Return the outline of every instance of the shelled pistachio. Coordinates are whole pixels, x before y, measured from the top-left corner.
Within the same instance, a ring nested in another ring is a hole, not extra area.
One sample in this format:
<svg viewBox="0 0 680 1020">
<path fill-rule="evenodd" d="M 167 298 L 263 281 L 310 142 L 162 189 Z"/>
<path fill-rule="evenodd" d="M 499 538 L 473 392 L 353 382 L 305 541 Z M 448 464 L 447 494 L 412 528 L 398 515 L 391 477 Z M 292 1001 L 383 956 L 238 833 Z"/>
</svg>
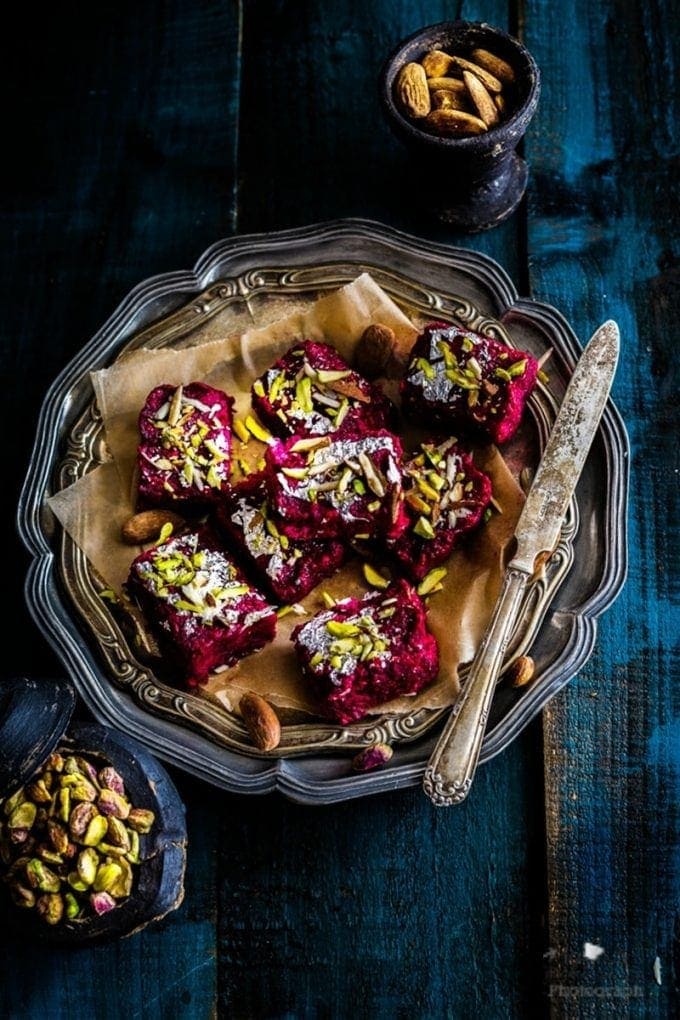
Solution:
<svg viewBox="0 0 680 1020">
<path fill-rule="evenodd" d="M 51 755 L 37 776 L 0 803 L 0 871 L 14 903 L 25 910 L 34 909 L 46 924 L 54 926 L 65 920 L 72 921 L 100 915 L 114 909 L 121 900 L 131 895 L 134 887 L 134 870 L 141 863 L 140 836 L 150 833 L 155 821 L 154 812 L 133 805 L 127 796 L 123 779 L 111 765 L 97 766 L 83 756 L 56 752 Z"/>
</svg>

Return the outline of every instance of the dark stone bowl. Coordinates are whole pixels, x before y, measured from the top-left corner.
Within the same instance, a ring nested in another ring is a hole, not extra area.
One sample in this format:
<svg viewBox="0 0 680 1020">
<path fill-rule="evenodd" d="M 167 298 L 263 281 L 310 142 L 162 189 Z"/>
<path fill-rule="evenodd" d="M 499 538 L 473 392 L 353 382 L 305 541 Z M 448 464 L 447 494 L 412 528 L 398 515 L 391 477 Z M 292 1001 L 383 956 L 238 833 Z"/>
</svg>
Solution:
<svg viewBox="0 0 680 1020">
<path fill-rule="evenodd" d="M 13 678 L 0 684 L 0 780 L 5 780 L 1 796 L 5 796 L 30 778 L 42 765 L 52 750 L 58 747 L 68 754 L 83 754 L 101 767 L 110 763 L 123 778 L 128 796 L 135 806 L 153 811 L 157 818 L 150 833 L 140 836 L 141 863 L 135 870 L 134 891 L 113 910 L 102 915 L 63 921 L 52 927 L 42 921 L 33 910 L 20 909 L 12 904 L 6 884 L 0 880 L 0 912 L 13 932 L 27 939 L 37 939 L 61 946 L 91 945 L 130 935 L 165 916 L 179 906 L 183 900 L 187 837 L 184 806 L 167 772 L 145 748 L 132 738 L 99 724 L 69 723 L 75 700 L 73 688 L 67 681 Z"/>
<path fill-rule="evenodd" d="M 506 219 L 519 204 L 526 188 L 528 173 L 527 165 L 515 152 L 536 109 L 540 91 L 540 72 L 532 56 L 520 42 L 503 32 L 483 23 L 455 21 L 441 23 L 420 30 L 398 45 L 387 60 L 381 73 L 380 89 L 383 112 L 393 132 L 406 146 L 411 154 L 414 173 L 412 190 L 424 196 L 441 220 L 472 233 L 491 228 Z M 508 62 L 515 69 L 516 81 L 506 89 L 510 110 L 500 124 L 481 135 L 455 138 L 437 136 L 426 131 L 402 112 L 394 98 L 394 85 L 397 74 L 406 62 L 421 60 L 432 48 L 467 57 L 475 47 L 485 48 Z"/>
</svg>

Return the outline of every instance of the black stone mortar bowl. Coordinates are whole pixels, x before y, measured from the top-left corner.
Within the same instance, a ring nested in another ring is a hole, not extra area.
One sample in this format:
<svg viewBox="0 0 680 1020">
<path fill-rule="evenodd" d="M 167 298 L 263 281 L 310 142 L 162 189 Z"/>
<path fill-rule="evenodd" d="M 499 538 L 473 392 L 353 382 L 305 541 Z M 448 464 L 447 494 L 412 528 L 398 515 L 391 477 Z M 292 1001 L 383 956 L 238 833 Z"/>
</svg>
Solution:
<svg viewBox="0 0 680 1020">
<path fill-rule="evenodd" d="M 520 42 L 507 34 L 484 23 L 453 21 L 440 23 L 420 30 L 398 45 L 387 60 L 381 72 L 380 89 L 383 111 L 392 130 L 410 151 L 413 175 L 409 179 L 409 195 L 432 209 L 440 220 L 468 232 L 476 232 L 494 227 L 512 214 L 525 193 L 528 175 L 527 164 L 515 152 L 536 109 L 540 92 L 540 72 L 532 56 Z M 418 62 L 432 49 L 469 58 L 474 48 L 484 48 L 509 63 L 515 72 L 515 81 L 507 87 L 508 109 L 500 123 L 483 134 L 464 137 L 442 137 L 427 131 L 403 112 L 395 98 L 395 81 L 400 70 L 407 62 Z"/>
</svg>

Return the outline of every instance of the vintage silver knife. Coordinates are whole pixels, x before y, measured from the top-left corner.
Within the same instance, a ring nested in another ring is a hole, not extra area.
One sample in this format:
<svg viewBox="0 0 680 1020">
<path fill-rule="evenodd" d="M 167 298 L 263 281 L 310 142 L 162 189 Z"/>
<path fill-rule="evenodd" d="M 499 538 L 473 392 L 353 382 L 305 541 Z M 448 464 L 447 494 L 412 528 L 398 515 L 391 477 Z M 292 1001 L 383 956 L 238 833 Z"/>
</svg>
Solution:
<svg viewBox="0 0 680 1020">
<path fill-rule="evenodd" d="M 437 806 L 461 803 L 469 792 L 478 760 L 495 686 L 525 589 L 533 573 L 536 559 L 543 552 L 553 550 L 558 540 L 568 505 L 579 478 L 606 403 L 616 369 L 619 351 L 619 328 L 611 319 L 601 325 L 591 339 L 575 368 L 516 528 L 517 549 L 506 570 L 502 587 L 490 621 L 474 659 L 462 694 L 455 705 L 435 747 L 425 772 L 423 789 Z"/>
</svg>

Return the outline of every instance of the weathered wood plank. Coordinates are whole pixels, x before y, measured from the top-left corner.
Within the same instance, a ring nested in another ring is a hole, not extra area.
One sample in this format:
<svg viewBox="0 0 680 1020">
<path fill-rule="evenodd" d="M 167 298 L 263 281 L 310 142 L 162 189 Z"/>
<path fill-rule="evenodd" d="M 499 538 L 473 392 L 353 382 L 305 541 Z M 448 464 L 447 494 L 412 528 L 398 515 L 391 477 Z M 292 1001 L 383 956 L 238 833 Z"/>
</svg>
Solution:
<svg viewBox="0 0 680 1020">
<path fill-rule="evenodd" d="M 14 509 L 33 437 L 33 415 L 49 382 L 136 282 L 156 272 L 189 266 L 208 244 L 234 228 L 235 145 L 238 109 L 240 9 L 237 2 L 120 4 L 107 1 L 91 6 L 73 3 L 19 12 L 3 65 L 14 102 L 6 112 L 5 129 L 12 145 L 4 159 L 11 203 L 5 202 L 6 241 L 0 253 L 4 291 L 1 357 L 6 431 L 13 440 L 4 446 L 12 492 L 2 500 L 3 535 L 14 535 Z M 188 808 L 190 843 L 186 905 L 160 926 L 119 944 L 81 952 L 45 952 L 15 943 L 11 926 L 3 917 L 0 933 L 0 1016 L 17 1017 L 210 1017 L 214 1009 L 217 963 L 215 953 L 215 855 L 218 827 L 210 790 L 181 777 L 180 787 Z M 15 636 L 4 648 L 3 671 L 40 675 L 60 668 L 39 639 L 18 595 L 5 604 L 4 632 Z M 19 587 L 26 566 L 17 540 L 11 540 L 6 574 Z"/>
<path fill-rule="evenodd" d="M 540 1016 L 542 942 L 538 920 L 542 909 L 542 816 L 539 729 L 535 724 L 510 751 L 481 769 L 469 801 L 458 810 L 434 811 L 418 789 L 327 808 L 305 808 L 270 798 L 264 801 L 233 801 L 220 838 L 225 874 L 220 897 L 220 1005 L 225 1017 L 416 1017 L 420 1019 Z"/>
<path fill-rule="evenodd" d="M 543 71 L 543 97 L 526 148 L 535 174 L 527 233 L 533 293 L 561 307 L 584 340 L 602 319 L 614 316 L 622 326 L 623 354 L 613 394 L 627 421 L 633 446 L 630 529 L 630 575 L 625 591 L 601 623 L 597 653 L 579 678 L 545 713 L 545 735 L 551 954 L 549 984 L 554 1017 L 665 1016 L 678 1015 L 678 932 L 680 928 L 679 695 L 677 583 L 678 549 L 678 371 L 673 338 L 678 326 L 678 291 L 677 124 L 668 87 L 677 72 L 677 20 L 667 4 L 577 3 L 570 14 L 568 32 L 553 6 L 540 0 L 527 0 L 526 41 Z M 586 940 L 601 945 L 606 953 L 595 961 L 583 959 Z M 662 966 L 661 988 L 654 981 L 653 964 L 658 955 Z"/>
<path fill-rule="evenodd" d="M 508 27 L 510 3 L 416 2 L 366 4 L 353 0 L 329 4 L 252 0 L 245 7 L 241 132 L 239 151 L 240 199 L 238 219 L 239 233 L 288 227 L 345 216 L 366 216 L 419 235 L 480 249 L 501 261 L 515 280 L 520 278 L 522 260 L 516 240 L 522 213 L 494 231 L 473 237 L 455 234 L 438 224 L 428 211 L 427 176 L 420 165 L 415 175 L 405 150 L 385 125 L 379 104 L 378 81 L 381 65 L 398 42 L 423 26 L 458 17 Z"/>
</svg>

